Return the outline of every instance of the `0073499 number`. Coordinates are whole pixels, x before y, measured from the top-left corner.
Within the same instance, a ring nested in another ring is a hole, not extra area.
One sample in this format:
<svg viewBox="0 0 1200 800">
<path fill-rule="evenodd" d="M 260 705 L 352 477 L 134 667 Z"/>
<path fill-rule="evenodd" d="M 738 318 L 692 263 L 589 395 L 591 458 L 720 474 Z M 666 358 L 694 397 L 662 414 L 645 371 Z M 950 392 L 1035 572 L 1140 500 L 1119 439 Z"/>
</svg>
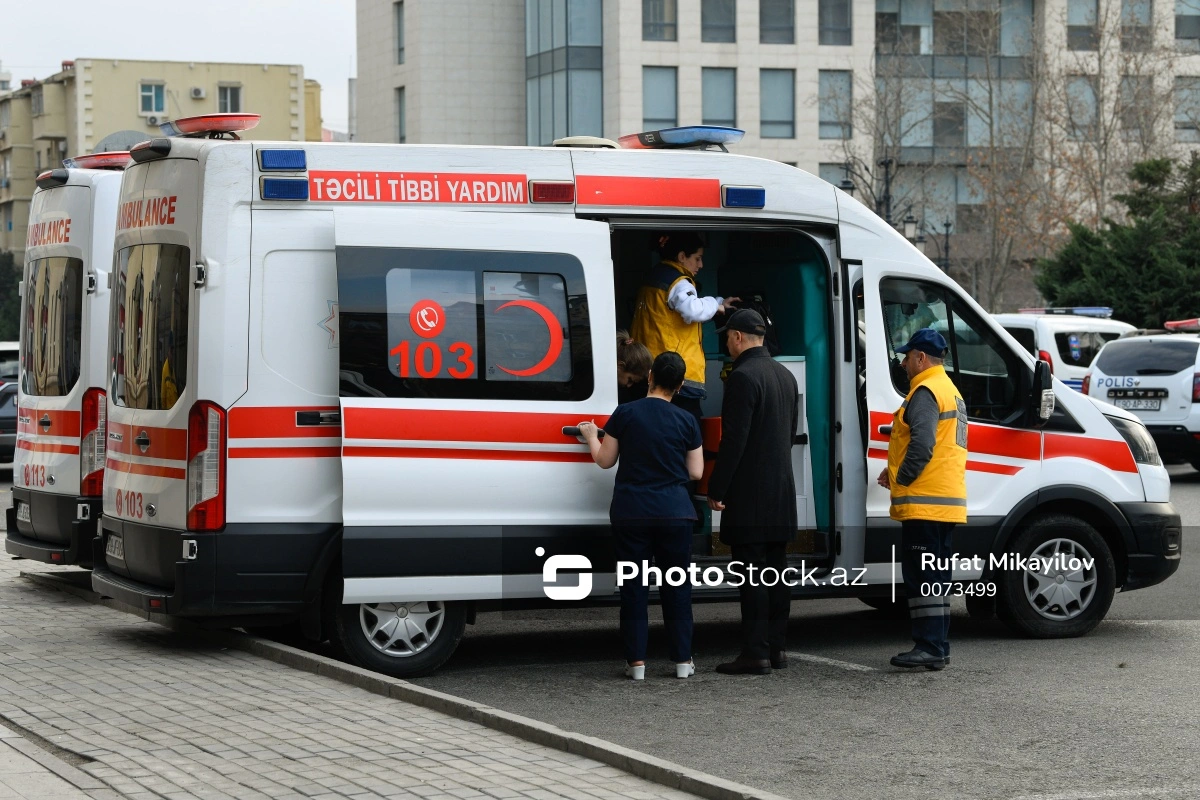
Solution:
<svg viewBox="0 0 1200 800">
<path fill-rule="evenodd" d="M 977 581 L 964 583 L 948 582 L 920 583 L 920 594 L 924 597 L 994 597 L 997 593 L 997 587 L 995 583 Z"/>
</svg>

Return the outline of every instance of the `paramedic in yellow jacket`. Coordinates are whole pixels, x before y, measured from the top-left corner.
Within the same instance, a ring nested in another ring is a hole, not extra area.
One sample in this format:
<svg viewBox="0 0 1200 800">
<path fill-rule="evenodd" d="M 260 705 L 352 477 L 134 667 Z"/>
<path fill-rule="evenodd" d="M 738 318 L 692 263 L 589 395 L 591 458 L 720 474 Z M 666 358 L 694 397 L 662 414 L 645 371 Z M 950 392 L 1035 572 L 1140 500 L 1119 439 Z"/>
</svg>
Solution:
<svg viewBox="0 0 1200 800">
<path fill-rule="evenodd" d="M 877 482 L 891 491 L 890 517 L 902 523 L 901 561 L 915 648 L 891 658 L 892 666 L 941 670 L 949 661 L 949 588 L 951 579 L 952 533 L 955 524 L 966 523 L 967 414 L 963 398 L 944 370 L 943 358 L 948 346 L 943 336 L 929 327 L 915 331 L 908 343 L 895 349 L 904 356 L 903 366 L 910 380 L 910 392 L 894 416 L 886 466 Z"/>
<path fill-rule="evenodd" d="M 704 241 L 695 232 L 660 234 L 655 241 L 661 261 L 651 271 L 647 281 L 639 291 L 631 332 L 633 337 L 647 346 L 652 356 L 671 351 L 679 353 L 684 359 L 686 367 L 684 384 L 672 402 L 700 419 L 700 402 L 705 396 L 705 357 L 702 341 L 702 325 L 740 298 L 699 297 L 694 278 L 703 266 Z"/>
</svg>

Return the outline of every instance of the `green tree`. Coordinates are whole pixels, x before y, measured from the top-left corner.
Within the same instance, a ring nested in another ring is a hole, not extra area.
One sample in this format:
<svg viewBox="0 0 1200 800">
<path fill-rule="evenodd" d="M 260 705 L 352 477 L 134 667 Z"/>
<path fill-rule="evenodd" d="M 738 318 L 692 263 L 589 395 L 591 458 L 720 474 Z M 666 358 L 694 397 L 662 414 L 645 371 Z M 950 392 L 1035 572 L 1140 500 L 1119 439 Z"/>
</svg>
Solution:
<svg viewBox="0 0 1200 800">
<path fill-rule="evenodd" d="M 21 313 L 20 309 L 19 286 L 21 274 L 11 251 L 0 251 L 0 341 L 16 341 L 19 337 L 19 333 Z"/>
<path fill-rule="evenodd" d="M 1103 305 L 1113 307 L 1115 318 L 1146 328 L 1158 328 L 1165 320 L 1200 317 L 1200 155 L 1194 152 L 1187 164 L 1178 164 L 1167 158 L 1139 162 L 1130 171 L 1131 191 L 1116 198 L 1127 210 L 1127 219 L 1122 223 L 1106 217 L 1096 230 L 1072 223 L 1067 243 L 1053 258 L 1042 260 L 1035 283 L 1050 305 Z"/>
</svg>

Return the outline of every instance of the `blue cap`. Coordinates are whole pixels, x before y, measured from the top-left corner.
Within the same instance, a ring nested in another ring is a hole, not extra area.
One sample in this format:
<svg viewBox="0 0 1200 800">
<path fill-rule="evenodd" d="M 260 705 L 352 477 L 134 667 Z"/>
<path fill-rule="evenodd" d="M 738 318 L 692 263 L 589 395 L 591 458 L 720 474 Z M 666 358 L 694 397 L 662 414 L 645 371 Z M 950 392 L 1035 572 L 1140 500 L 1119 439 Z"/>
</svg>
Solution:
<svg viewBox="0 0 1200 800">
<path fill-rule="evenodd" d="M 926 327 L 915 332 L 907 343 L 895 349 L 895 353 L 904 354 L 914 349 L 919 350 L 934 358 L 942 358 L 948 347 L 946 340 L 941 334 L 931 328 Z"/>
</svg>

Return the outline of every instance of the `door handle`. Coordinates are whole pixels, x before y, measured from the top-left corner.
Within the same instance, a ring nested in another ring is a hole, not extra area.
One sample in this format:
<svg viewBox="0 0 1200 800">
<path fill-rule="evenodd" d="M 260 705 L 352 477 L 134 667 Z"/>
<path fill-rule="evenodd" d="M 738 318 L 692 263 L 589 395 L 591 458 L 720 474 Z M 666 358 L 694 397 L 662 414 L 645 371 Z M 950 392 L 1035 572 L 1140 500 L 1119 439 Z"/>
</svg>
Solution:
<svg viewBox="0 0 1200 800">
<path fill-rule="evenodd" d="M 48 414 L 44 414 L 42 418 L 39 421 L 39 425 L 44 431 L 49 430 L 52 424 Z"/>
<path fill-rule="evenodd" d="M 147 452 L 150 446 L 151 441 L 146 431 L 143 430 L 135 439 L 135 442 L 143 453 Z"/>
<path fill-rule="evenodd" d="M 890 436 L 892 429 L 892 425 L 889 424 L 885 425 L 880 425 L 878 429 L 878 433 L 885 435 Z"/>
<path fill-rule="evenodd" d="M 564 426 L 562 429 L 562 435 L 570 437 L 577 437 L 581 436 L 578 426 Z M 602 428 L 598 430 L 598 436 L 601 440 L 605 437 L 605 433 Z"/>
</svg>

